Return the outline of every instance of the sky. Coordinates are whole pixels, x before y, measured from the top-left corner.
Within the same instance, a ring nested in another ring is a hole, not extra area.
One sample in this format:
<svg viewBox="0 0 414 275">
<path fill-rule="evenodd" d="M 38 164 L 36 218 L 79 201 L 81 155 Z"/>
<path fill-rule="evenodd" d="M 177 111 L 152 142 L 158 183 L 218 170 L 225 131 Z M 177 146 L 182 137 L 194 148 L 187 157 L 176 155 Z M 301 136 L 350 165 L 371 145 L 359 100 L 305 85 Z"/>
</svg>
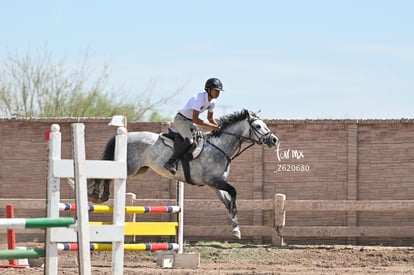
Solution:
<svg viewBox="0 0 414 275">
<path fill-rule="evenodd" d="M 160 114 L 171 117 L 192 95 L 203 90 L 205 81 L 212 76 L 222 80 L 224 88 L 217 103 L 216 116 L 244 109 L 260 111 L 261 117 L 269 119 L 387 119 L 414 118 L 414 0 L 289 0 L 247 1 L 243 0 L 201 1 L 180 0 L 168 1 L 105 1 L 69 0 L 55 1 L 2 1 L 0 12 L 0 61 L 12 54 L 37 53 L 46 47 L 55 58 L 76 64 L 86 52 L 92 67 L 101 68 L 106 63 L 110 64 L 110 85 L 128 95 L 127 101 L 151 88 L 151 97 L 155 100 L 167 95 L 176 94 L 170 102 L 159 109 Z"/>
</svg>

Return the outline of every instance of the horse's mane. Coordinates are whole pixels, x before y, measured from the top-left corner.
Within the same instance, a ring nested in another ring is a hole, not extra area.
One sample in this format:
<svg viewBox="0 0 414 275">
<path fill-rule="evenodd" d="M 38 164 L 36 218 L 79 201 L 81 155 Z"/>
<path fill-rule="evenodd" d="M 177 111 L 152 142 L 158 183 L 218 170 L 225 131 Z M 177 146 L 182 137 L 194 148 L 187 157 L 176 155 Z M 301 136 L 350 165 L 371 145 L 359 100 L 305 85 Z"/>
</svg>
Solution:
<svg viewBox="0 0 414 275">
<path fill-rule="evenodd" d="M 216 136 L 220 136 L 221 132 L 227 128 L 235 123 L 246 119 L 250 116 L 258 117 L 257 116 L 257 115 L 245 109 L 241 109 L 243 110 L 235 112 L 234 113 L 223 116 L 218 119 L 217 122 L 221 130 L 216 132 L 212 132 L 212 135 L 218 137 Z"/>
</svg>

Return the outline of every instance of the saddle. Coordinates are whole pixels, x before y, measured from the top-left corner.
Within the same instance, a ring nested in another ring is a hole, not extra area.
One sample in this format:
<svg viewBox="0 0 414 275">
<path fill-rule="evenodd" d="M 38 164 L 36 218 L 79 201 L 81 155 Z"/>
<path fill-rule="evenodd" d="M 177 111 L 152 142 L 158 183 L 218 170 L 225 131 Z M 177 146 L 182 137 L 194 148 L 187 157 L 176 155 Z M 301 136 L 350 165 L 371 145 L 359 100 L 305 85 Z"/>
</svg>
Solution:
<svg viewBox="0 0 414 275">
<path fill-rule="evenodd" d="M 165 145 L 171 148 L 175 151 L 180 144 L 184 141 L 184 139 L 177 131 L 172 128 L 168 128 L 168 132 L 165 133 L 161 133 L 160 136 L 162 140 Z M 197 133 L 198 134 L 194 134 L 194 143 L 192 147 L 179 159 L 184 159 L 190 161 L 198 157 L 203 149 L 204 145 L 203 138 Z"/>
<path fill-rule="evenodd" d="M 194 142 L 190 149 L 182 155 L 179 159 L 182 165 L 186 182 L 190 184 L 193 184 L 191 177 L 190 168 L 190 161 L 198 157 L 204 148 L 204 144 L 202 134 L 195 131 L 193 131 L 194 138 Z M 169 127 L 167 133 L 161 133 L 160 136 L 161 139 L 165 145 L 171 148 L 175 151 L 178 147 L 185 139 L 175 130 Z"/>
</svg>

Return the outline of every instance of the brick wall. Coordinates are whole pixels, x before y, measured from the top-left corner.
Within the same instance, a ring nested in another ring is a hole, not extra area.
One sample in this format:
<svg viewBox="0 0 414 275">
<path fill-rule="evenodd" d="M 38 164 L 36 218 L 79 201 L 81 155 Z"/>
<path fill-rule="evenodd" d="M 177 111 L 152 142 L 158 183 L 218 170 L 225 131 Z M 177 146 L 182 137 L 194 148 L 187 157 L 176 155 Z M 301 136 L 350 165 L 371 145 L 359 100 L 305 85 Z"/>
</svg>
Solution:
<svg viewBox="0 0 414 275">
<path fill-rule="evenodd" d="M 268 126 L 280 137 L 281 143 L 277 150 L 257 145 L 249 149 L 232 162 L 230 175 L 228 179 L 237 189 L 239 199 L 272 199 L 275 193 L 285 193 L 288 199 L 324 199 L 397 200 L 414 199 L 414 184 L 412 173 L 414 166 L 414 120 L 267 120 Z M 88 159 L 99 159 L 107 140 L 115 134 L 116 128 L 106 126 L 110 119 L 0 119 L 0 198 L 45 198 L 46 190 L 48 152 L 44 134 L 54 122 L 61 126 L 62 138 L 62 158 L 71 158 L 71 122 L 82 122 L 86 123 L 86 154 Z M 293 213 L 286 216 L 288 225 L 414 225 L 414 213 L 332 213 L 328 215 L 319 213 Z M 128 180 L 127 191 L 136 193 L 139 198 L 173 198 L 175 194 L 175 183 L 161 177 L 150 171 L 143 176 Z M 186 212 L 186 224 L 196 224 L 227 223 L 225 209 Z M 269 222 L 268 213 L 240 211 L 240 224 L 259 225 Z M 129 122 L 128 131 L 146 131 L 160 132 L 165 131 L 170 124 L 160 123 Z M 216 199 L 214 192 L 207 188 L 186 185 L 186 198 Z M 73 191 L 68 185 L 62 184 L 62 198 L 73 198 Z M 23 215 L 36 216 L 40 213 L 19 213 Z M 0 212 L 2 218 L 4 212 Z"/>
</svg>

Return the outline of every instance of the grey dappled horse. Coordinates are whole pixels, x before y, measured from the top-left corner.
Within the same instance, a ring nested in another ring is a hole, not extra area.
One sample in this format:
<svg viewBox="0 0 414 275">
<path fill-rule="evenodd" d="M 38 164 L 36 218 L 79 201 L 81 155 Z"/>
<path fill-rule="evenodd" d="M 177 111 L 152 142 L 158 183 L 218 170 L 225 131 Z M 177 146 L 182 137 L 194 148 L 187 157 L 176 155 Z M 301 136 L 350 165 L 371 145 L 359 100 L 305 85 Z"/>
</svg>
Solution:
<svg viewBox="0 0 414 275">
<path fill-rule="evenodd" d="M 128 176 L 136 176 L 144 173 L 150 168 L 163 177 L 180 181 L 186 181 L 190 175 L 191 184 L 201 186 L 206 185 L 213 188 L 220 199 L 228 210 L 229 217 L 232 222 L 234 236 L 240 239 L 241 235 L 237 216 L 236 189 L 226 181 L 229 171 L 231 161 L 249 147 L 255 144 L 264 144 L 274 148 L 278 142 L 278 138 L 255 113 L 244 110 L 219 118 L 218 123 L 221 129 L 217 132 L 209 132 L 204 134 L 204 142 L 198 145 L 202 150 L 189 163 L 189 174 L 185 175 L 181 161 L 178 162 L 177 173 L 173 175 L 163 167 L 165 162 L 173 155 L 173 144 L 166 142 L 167 138 L 159 134 L 144 131 L 140 132 L 129 132 L 127 144 L 127 170 Z M 94 202 L 102 202 L 109 199 L 109 187 L 111 180 L 104 180 L 104 189 L 100 198 L 101 180 L 95 180 L 93 193 L 89 195 L 89 199 Z M 102 160 L 114 160 L 115 137 L 112 137 L 107 145 Z M 251 144 L 242 150 L 242 145 L 246 142 Z"/>
</svg>

